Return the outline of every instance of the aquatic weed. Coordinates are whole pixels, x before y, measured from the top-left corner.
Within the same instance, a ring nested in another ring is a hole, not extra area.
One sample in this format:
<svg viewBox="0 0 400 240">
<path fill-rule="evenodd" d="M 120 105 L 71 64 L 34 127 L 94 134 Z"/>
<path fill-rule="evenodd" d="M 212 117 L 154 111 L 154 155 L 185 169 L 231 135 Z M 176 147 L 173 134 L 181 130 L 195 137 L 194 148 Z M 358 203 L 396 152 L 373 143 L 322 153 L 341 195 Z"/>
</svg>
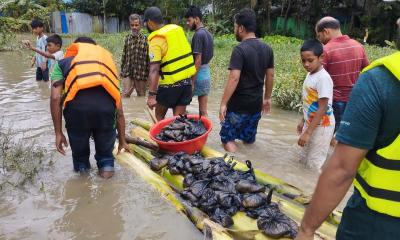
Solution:
<svg viewBox="0 0 400 240">
<path fill-rule="evenodd" d="M 22 139 L 14 140 L 16 134 L 10 129 L 6 129 L 1 122 L 0 125 L 0 191 L 7 185 L 21 188 L 28 182 L 32 183 L 35 177 L 44 166 L 43 162 L 46 155 L 46 150 L 42 147 L 38 145 L 36 141 Z"/>
</svg>

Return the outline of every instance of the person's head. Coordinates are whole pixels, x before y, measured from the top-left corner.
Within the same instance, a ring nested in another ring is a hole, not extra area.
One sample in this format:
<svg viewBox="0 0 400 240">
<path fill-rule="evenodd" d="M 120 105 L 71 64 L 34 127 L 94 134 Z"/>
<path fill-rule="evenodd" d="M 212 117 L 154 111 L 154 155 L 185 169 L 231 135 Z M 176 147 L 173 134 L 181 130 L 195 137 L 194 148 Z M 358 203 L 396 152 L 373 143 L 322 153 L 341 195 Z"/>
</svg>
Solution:
<svg viewBox="0 0 400 240">
<path fill-rule="evenodd" d="M 44 23 L 39 20 L 35 19 L 34 21 L 33 19 L 30 25 L 32 30 L 34 34 L 39 36 L 43 33 L 44 29 Z"/>
<path fill-rule="evenodd" d="M 73 42 L 76 43 L 87 43 L 95 45 L 97 45 L 95 41 L 95 40 L 92 39 L 92 38 L 84 36 L 80 37 L 79 37 Z"/>
<path fill-rule="evenodd" d="M 138 34 L 140 32 L 141 26 L 141 19 L 139 15 L 137 14 L 131 14 L 129 17 L 129 21 L 131 30 L 133 34 Z"/>
<path fill-rule="evenodd" d="M 397 30 L 396 43 L 397 49 L 400 50 L 400 18 L 398 18 L 396 23 L 397 25 Z"/>
<path fill-rule="evenodd" d="M 47 48 L 48 52 L 52 54 L 55 53 L 61 49 L 62 45 L 62 39 L 59 35 L 55 34 L 50 36 L 46 39 L 47 43 Z"/>
<path fill-rule="evenodd" d="M 315 30 L 317 38 L 324 44 L 328 43 L 331 39 L 338 37 L 342 35 L 340 28 L 340 23 L 337 19 L 328 16 L 323 18 L 318 21 L 315 27 Z"/>
<path fill-rule="evenodd" d="M 301 51 L 301 58 L 303 66 L 308 72 L 313 73 L 317 71 L 318 71 L 322 64 L 323 56 L 323 45 L 316 39 L 309 39 L 311 40 L 306 40 L 303 44 L 300 51 Z"/>
<path fill-rule="evenodd" d="M 252 9 L 246 8 L 245 8 L 241 10 L 234 16 L 234 33 L 238 42 L 242 41 L 243 38 L 250 33 L 255 33 L 257 26 L 256 21 L 256 17 L 255 13 Z"/>
<path fill-rule="evenodd" d="M 163 24 L 164 21 L 163 18 L 161 11 L 158 7 L 150 7 L 146 9 L 144 13 L 144 23 L 146 27 L 149 32 L 152 32 L 159 29 Z"/>
<path fill-rule="evenodd" d="M 197 29 L 200 24 L 201 26 L 202 20 L 202 15 L 201 11 L 198 7 L 194 6 L 190 6 L 187 11 L 185 15 L 187 25 L 189 28 L 189 29 L 193 31 Z"/>
</svg>

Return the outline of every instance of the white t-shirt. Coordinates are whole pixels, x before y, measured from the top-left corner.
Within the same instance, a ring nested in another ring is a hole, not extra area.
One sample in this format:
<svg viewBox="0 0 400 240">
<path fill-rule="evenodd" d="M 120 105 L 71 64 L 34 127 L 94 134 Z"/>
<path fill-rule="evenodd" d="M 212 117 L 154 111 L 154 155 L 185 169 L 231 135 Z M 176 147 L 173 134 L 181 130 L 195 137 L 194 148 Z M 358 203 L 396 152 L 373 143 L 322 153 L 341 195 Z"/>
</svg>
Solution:
<svg viewBox="0 0 400 240">
<path fill-rule="evenodd" d="M 48 72 L 52 73 L 52 71 L 56 62 L 57 61 L 62 60 L 64 58 L 64 54 L 62 50 L 57 51 L 56 53 L 52 54 L 55 58 L 56 59 L 49 59 L 49 63 L 48 67 L 50 71 Z"/>
<path fill-rule="evenodd" d="M 46 35 L 42 35 L 42 37 L 37 37 L 36 42 L 36 48 L 40 50 L 45 52 L 47 48 L 47 40 L 46 42 L 47 37 Z M 36 67 L 40 67 L 42 63 L 44 63 L 46 60 L 46 58 L 38 53 L 35 54 L 36 62 Z"/>
<path fill-rule="evenodd" d="M 318 99 L 323 98 L 328 98 L 328 108 L 325 114 L 321 119 L 320 126 L 326 127 L 335 125 L 335 121 L 333 113 L 332 105 L 333 93 L 333 82 L 330 76 L 326 70 L 323 68 L 317 72 L 312 74 L 308 73 L 303 85 L 303 91 L 302 95 L 303 105 L 303 109 L 305 124 L 308 126 L 311 122 L 314 116 L 318 109 Z"/>
</svg>

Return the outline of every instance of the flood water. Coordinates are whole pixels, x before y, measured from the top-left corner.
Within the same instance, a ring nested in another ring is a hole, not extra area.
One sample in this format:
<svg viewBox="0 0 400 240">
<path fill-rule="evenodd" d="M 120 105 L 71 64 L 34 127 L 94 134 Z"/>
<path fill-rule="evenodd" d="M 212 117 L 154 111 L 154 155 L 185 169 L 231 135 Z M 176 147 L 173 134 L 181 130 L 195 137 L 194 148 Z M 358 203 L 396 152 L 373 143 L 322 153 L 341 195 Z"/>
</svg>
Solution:
<svg viewBox="0 0 400 240">
<path fill-rule="evenodd" d="M 0 111 L 3 124 L 12 128 L 24 139 L 34 140 L 49 151 L 47 158 L 53 157 L 54 165 L 39 173 L 36 184 L 29 185 L 25 190 L 10 188 L 0 191 L 0 239 L 175 239 L 203 239 L 202 235 L 187 218 L 181 215 L 154 190 L 133 173 L 116 164 L 116 174 L 111 180 L 103 180 L 98 176 L 96 167 L 92 169 L 89 176 L 80 176 L 72 171 L 71 151 L 67 150 L 67 156 L 59 155 L 54 149 L 54 136 L 49 107 L 49 98 L 50 90 L 48 84 L 35 81 L 35 69 L 30 69 L 26 53 L 10 52 L 0 52 Z M 271 114 L 263 117 L 259 124 L 257 140 L 254 145 L 239 144 L 240 153 L 236 155 L 239 160 L 251 159 L 254 166 L 268 173 L 300 188 L 306 193 L 312 193 L 319 173 L 305 168 L 297 162 L 297 143 L 296 125 L 301 116 L 295 113 L 274 108 Z M 209 101 L 209 115 L 214 124 L 214 129 L 208 141 L 208 145 L 222 151 L 219 138 L 218 110 L 222 89 L 214 89 Z M 127 122 L 134 117 L 146 118 L 144 111 L 145 99 L 133 97 L 123 100 Z M 198 112 L 196 99 L 188 109 L 192 113 Z M 40 181 L 43 185 L 42 192 L 39 185 Z M 92 156 L 91 162 L 95 166 L 95 162 Z"/>
</svg>

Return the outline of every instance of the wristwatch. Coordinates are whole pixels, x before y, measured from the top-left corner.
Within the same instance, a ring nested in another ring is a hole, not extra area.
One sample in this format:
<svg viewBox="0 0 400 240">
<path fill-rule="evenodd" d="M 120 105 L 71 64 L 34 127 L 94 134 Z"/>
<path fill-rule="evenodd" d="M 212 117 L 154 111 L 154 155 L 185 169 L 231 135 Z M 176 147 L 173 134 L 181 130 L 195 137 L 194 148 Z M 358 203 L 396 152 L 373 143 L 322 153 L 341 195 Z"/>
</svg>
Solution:
<svg viewBox="0 0 400 240">
<path fill-rule="evenodd" d="M 155 92 L 149 91 L 148 94 L 150 96 L 156 96 L 157 94 L 157 92 Z"/>
</svg>

